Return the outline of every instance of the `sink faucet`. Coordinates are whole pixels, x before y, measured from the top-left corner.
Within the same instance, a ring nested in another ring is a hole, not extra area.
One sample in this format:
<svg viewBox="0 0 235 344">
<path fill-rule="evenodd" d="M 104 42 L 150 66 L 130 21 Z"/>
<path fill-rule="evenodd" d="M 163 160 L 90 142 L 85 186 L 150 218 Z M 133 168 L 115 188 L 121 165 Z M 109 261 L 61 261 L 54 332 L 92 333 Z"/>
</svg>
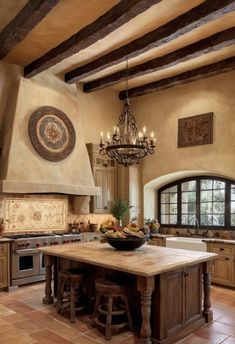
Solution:
<svg viewBox="0 0 235 344">
<path fill-rule="evenodd" d="M 194 227 L 195 229 L 199 229 L 199 222 L 196 216 L 195 215 L 194 222 Z"/>
</svg>

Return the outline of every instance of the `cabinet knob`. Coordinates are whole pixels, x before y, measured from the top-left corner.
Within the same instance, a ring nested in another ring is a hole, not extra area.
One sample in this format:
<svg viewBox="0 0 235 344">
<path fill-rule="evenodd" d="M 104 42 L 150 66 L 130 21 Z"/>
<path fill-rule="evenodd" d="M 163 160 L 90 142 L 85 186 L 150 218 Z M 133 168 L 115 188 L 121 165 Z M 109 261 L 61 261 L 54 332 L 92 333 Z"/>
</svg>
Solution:
<svg viewBox="0 0 235 344">
<path fill-rule="evenodd" d="M 230 258 L 226 257 L 225 260 L 230 260 Z"/>
<path fill-rule="evenodd" d="M 104 210 L 107 210 L 109 208 L 106 206 L 104 206 Z"/>
<path fill-rule="evenodd" d="M 224 248 L 220 248 L 220 251 L 224 251 Z"/>
<path fill-rule="evenodd" d="M 189 275 L 188 272 L 184 272 L 184 277 L 187 277 Z"/>
</svg>

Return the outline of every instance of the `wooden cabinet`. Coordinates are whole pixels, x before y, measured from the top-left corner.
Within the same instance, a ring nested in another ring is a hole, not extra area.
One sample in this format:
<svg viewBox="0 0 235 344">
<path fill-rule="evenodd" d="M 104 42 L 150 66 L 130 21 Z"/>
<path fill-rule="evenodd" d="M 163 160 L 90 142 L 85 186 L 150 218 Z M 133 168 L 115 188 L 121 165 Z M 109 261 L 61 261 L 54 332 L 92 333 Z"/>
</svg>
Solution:
<svg viewBox="0 0 235 344">
<path fill-rule="evenodd" d="M 87 147 L 90 159 L 94 180 L 96 186 L 100 187 L 100 195 L 91 197 L 90 207 L 90 211 L 94 213 L 108 213 L 110 210 L 110 206 L 112 202 L 117 196 L 117 170 L 116 163 L 107 156 L 101 156 L 99 153 L 99 146 L 92 144 L 87 144 Z"/>
<path fill-rule="evenodd" d="M 9 285 L 8 282 L 9 277 L 8 270 L 8 257 L 9 247 L 8 249 L 9 244 L 7 243 L 0 243 L 0 289 L 7 287 Z"/>
<path fill-rule="evenodd" d="M 218 257 L 215 261 L 212 277 L 212 282 L 216 283 L 217 284 L 235 287 L 235 245 L 231 245 L 222 243 L 208 243 L 207 248 L 209 252 L 217 253 Z"/>
<path fill-rule="evenodd" d="M 142 213 L 142 208 L 143 210 L 142 203 L 142 166 L 141 164 L 135 165 L 128 167 L 123 166 L 118 164 L 118 198 L 125 199 L 129 201 L 131 207 L 130 209 L 128 219 L 127 217 L 126 222 L 130 222 L 134 218 L 136 218 L 138 224 L 143 226 Z"/>
<path fill-rule="evenodd" d="M 177 333 L 194 324 L 202 319 L 202 306 L 201 302 L 202 296 L 202 265 L 197 265 L 164 274 L 160 275 L 160 294 L 158 298 L 152 298 L 159 303 L 153 310 L 158 310 L 158 314 L 153 311 L 152 318 L 153 337 L 158 339 L 160 341 L 170 337 L 177 336 Z"/>
<path fill-rule="evenodd" d="M 149 245 L 160 246 L 165 247 L 166 245 L 166 239 L 163 237 L 153 237 L 155 238 L 151 238 L 148 242 Z"/>
</svg>

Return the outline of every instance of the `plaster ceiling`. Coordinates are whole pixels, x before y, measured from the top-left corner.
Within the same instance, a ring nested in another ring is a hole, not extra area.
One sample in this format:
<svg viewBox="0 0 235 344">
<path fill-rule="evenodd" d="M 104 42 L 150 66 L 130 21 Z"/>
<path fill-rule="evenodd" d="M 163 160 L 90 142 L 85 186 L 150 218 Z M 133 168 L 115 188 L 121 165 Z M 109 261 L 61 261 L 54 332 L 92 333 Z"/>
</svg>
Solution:
<svg viewBox="0 0 235 344">
<path fill-rule="evenodd" d="M 41 56 L 95 20 L 119 2 L 118 0 L 60 0 L 56 6 L 41 20 L 23 40 L 14 47 L 4 59 L 4 61 L 22 66 L 25 66 Z M 200 0 L 162 0 L 109 34 L 104 38 L 97 41 L 93 44 L 58 63 L 46 71 L 63 77 L 65 73 L 79 66 L 82 66 L 115 49 L 122 46 L 163 25 L 169 22 L 180 15 L 199 5 L 206 1 Z M 200 26 L 190 32 L 137 56 L 133 58 L 129 59 L 129 66 L 134 66 L 160 56 L 162 56 L 212 35 L 216 33 L 235 26 L 235 11 L 208 23 Z M 166 68 L 157 72 L 150 73 L 140 77 L 136 77 L 129 81 L 129 86 L 134 87 L 173 76 L 199 67 L 214 63 L 235 55 L 235 44 L 216 51 L 199 56 L 170 68 Z M 10 22 L 26 3 L 26 0 L 1 0 L 0 30 L 9 22 Z M 88 82 L 113 73 L 117 71 L 125 69 L 125 63 L 122 62 L 105 69 L 81 80 L 80 83 Z M 122 81 L 111 87 L 119 91 L 125 88 L 125 84 Z"/>
</svg>

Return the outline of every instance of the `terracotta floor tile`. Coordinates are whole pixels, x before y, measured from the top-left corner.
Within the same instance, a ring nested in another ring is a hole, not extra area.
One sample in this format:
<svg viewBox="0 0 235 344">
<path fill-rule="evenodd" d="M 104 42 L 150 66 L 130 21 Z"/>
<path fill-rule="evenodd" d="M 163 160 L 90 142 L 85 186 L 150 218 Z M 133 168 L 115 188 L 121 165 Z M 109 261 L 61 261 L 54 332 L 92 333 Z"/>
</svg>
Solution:
<svg viewBox="0 0 235 344">
<path fill-rule="evenodd" d="M 42 329 L 44 328 L 43 326 L 37 323 L 32 320 L 30 322 L 27 318 L 27 320 L 19 321 L 14 323 L 14 326 L 20 330 L 24 331 L 24 332 L 29 334 Z"/>
<path fill-rule="evenodd" d="M 214 330 L 212 327 L 207 327 L 209 326 L 198 329 L 196 332 L 193 333 L 197 336 L 201 337 L 210 341 L 210 343 L 217 344 L 221 343 L 222 342 L 226 339 L 227 339 L 229 335 L 228 334 L 224 334 Z"/>
<path fill-rule="evenodd" d="M 77 337 L 72 340 L 72 343 L 75 344 L 95 344 L 99 343 L 95 340 L 86 336 L 87 335 L 81 335 Z"/>
<path fill-rule="evenodd" d="M 131 332 L 127 331 L 119 334 L 114 334 L 111 341 L 107 342 L 102 334 L 97 328 L 92 326 L 91 318 L 87 315 L 78 316 L 75 324 L 71 324 L 69 319 L 56 313 L 55 305 L 43 305 L 42 298 L 44 294 L 44 283 L 38 283 L 33 285 L 23 286 L 10 293 L 0 293 L 0 304 L 14 312 L 13 314 L 0 316 L 0 344 L 58 344 L 64 343 L 85 344 L 135 344 L 134 338 Z M 235 300 L 235 291 L 233 290 L 212 286 L 212 305 L 215 321 L 205 326 L 186 338 L 178 342 L 182 344 L 213 344 L 217 343 L 230 344 L 235 344 Z"/>
<path fill-rule="evenodd" d="M 16 313 L 9 315 L 3 317 L 4 320 L 10 323 L 13 323 L 19 321 L 28 320 L 28 318 L 26 317 L 21 313 L 14 312 Z"/>
<path fill-rule="evenodd" d="M 197 336 L 193 334 L 189 336 L 182 340 L 176 343 L 179 344 L 210 344 L 212 343 L 208 340 L 201 337 Z"/>
<path fill-rule="evenodd" d="M 8 330 L 3 332 L 2 331 L 0 336 L 1 340 L 1 344 L 30 344 L 34 342 L 35 340 L 25 333 L 22 332 L 16 329 L 13 330 Z"/>
<path fill-rule="evenodd" d="M 17 300 L 10 300 L 12 301 L 7 301 L 3 303 L 3 305 L 13 311 L 20 313 L 25 313 L 30 312 L 34 310 L 33 308 Z"/>
<path fill-rule="evenodd" d="M 38 331 L 31 334 L 31 337 L 35 340 L 42 344 L 70 344 L 73 342 L 69 341 L 63 337 L 62 337 L 47 329 L 43 329 L 43 330 Z"/>
<path fill-rule="evenodd" d="M 217 321 L 213 321 L 212 323 L 208 324 L 208 327 L 212 329 L 212 331 L 218 332 L 229 336 L 235 335 L 235 326 L 234 326 L 227 324 L 221 323 Z"/>
</svg>

